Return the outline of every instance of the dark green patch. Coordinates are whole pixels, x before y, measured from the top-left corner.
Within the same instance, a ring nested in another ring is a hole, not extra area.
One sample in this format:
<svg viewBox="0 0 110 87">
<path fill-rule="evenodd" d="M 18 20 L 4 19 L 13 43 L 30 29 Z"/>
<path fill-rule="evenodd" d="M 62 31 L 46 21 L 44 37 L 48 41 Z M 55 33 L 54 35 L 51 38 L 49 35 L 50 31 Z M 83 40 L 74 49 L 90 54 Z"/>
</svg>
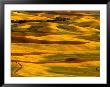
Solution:
<svg viewBox="0 0 110 87">
<path fill-rule="evenodd" d="M 97 32 L 93 33 L 89 35 L 85 35 L 77 36 L 78 38 L 88 40 L 93 41 L 100 42 L 100 32 Z"/>
<path fill-rule="evenodd" d="M 99 53 L 95 53 L 81 54 L 58 54 L 49 56 L 45 56 L 45 59 L 41 61 L 63 61 L 71 58 L 72 59 L 76 59 L 81 60 L 79 59 L 83 60 L 81 59 L 86 60 L 91 60 L 89 61 L 94 60 L 99 60 L 100 56 L 100 51 Z"/>
<path fill-rule="evenodd" d="M 89 21 L 91 22 L 87 22 L 75 23 L 75 25 L 82 27 L 88 27 L 98 29 L 100 29 L 100 25 L 93 21 Z"/>
<path fill-rule="evenodd" d="M 74 32 L 78 32 L 78 29 L 77 28 L 73 26 L 69 26 L 65 24 L 61 25 L 56 26 L 58 27 L 58 28 L 70 31 Z"/>
<path fill-rule="evenodd" d="M 58 74 L 64 74 L 64 76 L 99 76 L 100 74 L 98 70 L 97 72 L 96 68 L 98 68 L 93 66 L 84 68 L 70 67 L 56 66 L 48 66 L 49 68 L 48 72 L 50 72 Z"/>
</svg>

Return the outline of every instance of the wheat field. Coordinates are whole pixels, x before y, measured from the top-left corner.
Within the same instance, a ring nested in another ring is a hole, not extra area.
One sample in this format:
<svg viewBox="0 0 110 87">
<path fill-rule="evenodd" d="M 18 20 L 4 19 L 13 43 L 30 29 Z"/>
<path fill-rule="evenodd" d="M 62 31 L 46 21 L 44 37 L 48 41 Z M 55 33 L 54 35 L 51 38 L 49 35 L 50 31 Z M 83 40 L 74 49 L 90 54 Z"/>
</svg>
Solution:
<svg viewBox="0 0 110 87">
<path fill-rule="evenodd" d="M 100 12 L 98 11 L 12 11 L 11 14 L 11 20 L 13 20 L 11 23 L 11 76 L 14 77 L 99 77 L 100 75 Z M 18 22 L 21 20 L 25 20 L 25 22 Z"/>
</svg>

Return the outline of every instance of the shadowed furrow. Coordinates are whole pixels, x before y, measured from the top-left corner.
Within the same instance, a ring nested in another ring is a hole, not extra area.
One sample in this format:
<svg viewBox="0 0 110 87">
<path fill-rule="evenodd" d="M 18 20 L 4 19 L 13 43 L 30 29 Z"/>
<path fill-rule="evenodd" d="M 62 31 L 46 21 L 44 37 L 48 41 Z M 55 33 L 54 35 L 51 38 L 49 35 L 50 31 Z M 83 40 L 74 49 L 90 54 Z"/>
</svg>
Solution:
<svg viewBox="0 0 110 87">
<path fill-rule="evenodd" d="M 47 61 L 35 62 L 28 61 L 16 60 L 11 60 L 11 62 L 19 62 L 30 63 L 39 64 L 52 63 L 78 63 L 88 61 L 88 60 L 75 59 L 74 60 L 68 61 L 69 60 L 56 61 Z"/>
<path fill-rule="evenodd" d="M 30 43 L 43 44 L 75 44 L 75 45 L 88 43 L 89 42 L 76 41 L 52 41 L 44 40 L 40 40 L 28 38 L 24 37 L 26 36 L 22 37 L 21 36 L 17 37 L 11 37 L 12 44 L 13 43 Z"/>
<path fill-rule="evenodd" d="M 54 53 L 42 52 L 33 52 L 29 53 L 11 53 L 12 56 L 18 56 L 29 55 L 33 55 L 46 54 L 54 54 Z"/>
</svg>

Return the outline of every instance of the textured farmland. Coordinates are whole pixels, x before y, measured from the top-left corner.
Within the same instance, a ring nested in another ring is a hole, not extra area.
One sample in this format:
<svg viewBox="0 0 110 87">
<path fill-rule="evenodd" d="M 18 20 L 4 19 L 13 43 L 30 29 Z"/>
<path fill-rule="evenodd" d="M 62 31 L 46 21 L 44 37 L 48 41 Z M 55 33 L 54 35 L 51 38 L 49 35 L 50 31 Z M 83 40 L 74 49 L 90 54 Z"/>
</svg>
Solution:
<svg viewBox="0 0 110 87">
<path fill-rule="evenodd" d="M 20 23 L 11 23 L 11 76 L 14 77 L 66 77 L 88 77 L 86 76 L 92 77 L 96 77 L 100 76 L 100 15 L 99 11 L 12 11 L 11 14 L 11 20 L 17 21 L 22 20 L 27 20 L 25 21 L 34 20 L 39 20 L 42 22 L 35 22 L 35 21 Z M 69 20 L 65 20 L 65 21 L 60 20 L 52 22 L 46 22 L 46 20 L 52 20 L 56 18 L 56 17 L 63 18 L 69 18 Z"/>
</svg>

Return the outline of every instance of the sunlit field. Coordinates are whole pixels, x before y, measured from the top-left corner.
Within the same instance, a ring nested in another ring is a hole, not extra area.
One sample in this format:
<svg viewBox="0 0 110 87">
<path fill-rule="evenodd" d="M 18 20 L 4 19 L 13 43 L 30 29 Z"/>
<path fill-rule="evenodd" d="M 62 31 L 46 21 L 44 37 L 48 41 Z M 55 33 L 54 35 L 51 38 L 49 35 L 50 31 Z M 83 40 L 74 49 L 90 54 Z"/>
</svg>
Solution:
<svg viewBox="0 0 110 87">
<path fill-rule="evenodd" d="M 12 11 L 11 14 L 11 76 L 14 77 L 99 77 L 100 75 L 100 12 L 98 11 Z"/>
</svg>

